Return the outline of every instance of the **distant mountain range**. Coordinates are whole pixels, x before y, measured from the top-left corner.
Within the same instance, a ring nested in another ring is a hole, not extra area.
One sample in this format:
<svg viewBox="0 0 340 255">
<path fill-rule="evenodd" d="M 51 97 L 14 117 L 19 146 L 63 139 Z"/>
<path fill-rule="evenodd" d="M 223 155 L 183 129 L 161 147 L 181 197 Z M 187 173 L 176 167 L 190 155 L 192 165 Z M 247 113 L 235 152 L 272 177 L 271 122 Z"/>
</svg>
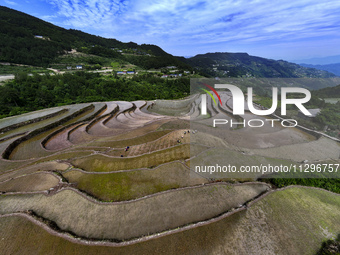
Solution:
<svg viewBox="0 0 340 255">
<path fill-rule="evenodd" d="M 340 55 L 335 55 L 333 56 L 324 57 L 318 58 L 314 58 L 298 60 L 292 60 L 292 62 L 299 64 L 305 63 L 303 64 L 320 65 L 325 65 L 337 63 L 340 63 Z"/>
<path fill-rule="evenodd" d="M 251 56 L 246 53 L 209 53 L 205 54 L 200 54 L 188 59 L 180 59 L 183 61 L 198 69 L 202 72 L 210 76 L 229 77 L 262 77 L 285 78 L 291 78 L 312 77 L 325 78 L 334 77 L 335 75 L 325 71 L 300 66 L 300 65 L 281 60 L 273 60 L 259 57 Z"/>
<path fill-rule="evenodd" d="M 111 59 L 120 59 L 145 69 L 159 68 L 170 66 L 175 66 L 180 69 L 189 70 L 195 70 L 202 75 L 210 77 L 273 77 L 277 78 L 282 77 L 289 77 L 293 78 L 302 77 L 314 77 L 321 78 L 334 77 L 335 75 L 326 71 L 309 68 L 285 61 L 281 60 L 277 61 L 258 57 L 251 56 L 246 53 L 214 53 L 200 54 L 190 58 L 180 57 L 176 57 L 166 52 L 158 46 L 146 44 L 139 45 L 133 42 L 125 43 L 119 41 L 115 39 L 108 39 L 98 36 L 91 35 L 77 30 L 69 29 L 65 29 L 26 14 L 6 7 L 0 6 L 0 62 L 6 62 L 47 67 L 60 56 L 73 49 L 89 54 L 103 57 Z M 122 54 L 123 49 L 127 49 L 136 54 Z"/>
<path fill-rule="evenodd" d="M 324 70 L 332 73 L 338 76 L 340 76 L 340 63 L 330 64 L 324 65 L 320 65 L 304 64 L 305 63 L 301 64 L 300 65 L 305 67 L 318 69 L 320 70 Z"/>
</svg>

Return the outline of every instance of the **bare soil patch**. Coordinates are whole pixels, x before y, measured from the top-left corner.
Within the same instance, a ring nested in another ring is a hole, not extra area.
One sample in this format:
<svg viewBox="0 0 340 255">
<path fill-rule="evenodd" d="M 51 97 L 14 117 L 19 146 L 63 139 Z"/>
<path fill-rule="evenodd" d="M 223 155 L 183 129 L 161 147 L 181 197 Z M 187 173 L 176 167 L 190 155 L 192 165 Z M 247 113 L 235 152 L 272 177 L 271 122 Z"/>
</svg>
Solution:
<svg viewBox="0 0 340 255">
<path fill-rule="evenodd" d="M 48 189 L 58 185 L 59 181 L 60 180 L 56 177 L 50 174 L 43 173 L 40 173 L 36 174 L 32 174 L 25 176 L 13 179 L 5 182 L 1 182 L 0 185 L 0 192 L 24 192 L 39 191 L 48 190 Z"/>
</svg>

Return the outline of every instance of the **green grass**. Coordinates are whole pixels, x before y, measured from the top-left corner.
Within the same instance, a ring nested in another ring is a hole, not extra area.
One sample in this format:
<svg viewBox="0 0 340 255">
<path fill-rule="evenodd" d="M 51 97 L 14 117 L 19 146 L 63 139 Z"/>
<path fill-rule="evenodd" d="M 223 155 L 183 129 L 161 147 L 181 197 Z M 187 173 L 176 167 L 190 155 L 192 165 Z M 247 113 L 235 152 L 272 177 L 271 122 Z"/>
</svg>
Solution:
<svg viewBox="0 0 340 255">
<path fill-rule="evenodd" d="M 277 230 L 278 233 L 268 232 L 268 235 L 273 234 L 273 238 L 277 238 L 281 239 L 281 244 L 286 254 L 315 254 L 323 241 L 328 239 L 325 233 L 326 232 L 335 237 L 339 234 L 340 200 L 340 196 L 329 193 L 325 191 L 306 188 L 289 188 L 287 190 L 276 192 L 262 200 L 251 209 L 258 212 L 263 211 L 265 212 L 264 216 L 265 220 L 270 227 Z"/>
<path fill-rule="evenodd" d="M 121 64 L 118 62 L 111 62 L 111 66 L 114 70 L 115 69 L 121 68 Z"/>
<path fill-rule="evenodd" d="M 8 65 L 0 65 L 0 75 L 7 74 L 14 74 L 22 72 L 29 73 L 54 73 L 51 71 L 46 69 L 46 68 L 31 66 L 26 66 Z"/>
<path fill-rule="evenodd" d="M 121 173 L 99 174 L 86 174 L 75 170 L 63 174 L 66 179 L 71 183 L 77 183 L 77 188 L 103 201 L 121 201 L 134 199 L 159 192 L 206 182 L 206 180 L 202 178 L 190 178 L 190 171 L 180 163 L 175 162 L 150 170 L 125 172 Z"/>
<path fill-rule="evenodd" d="M 89 172 L 112 172 L 120 170 L 124 170 L 144 168 L 153 168 L 161 164 L 178 160 L 184 160 L 190 158 L 190 144 L 183 144 L 185 145 L 180 145 L 167 149 L 136 157 L 130 157 L 120 158 L 122 157 L 113 158 L 105 156 L 100 155 L 96 155 L 78 159 L 72 160 L 71 162 L 74 166 L 85 170 Z M 207 147 L 197 145 L 195 148 L 195 152 L 192 152 L 192 155 L 197 154 L 207 149 Z"/>
</svg>

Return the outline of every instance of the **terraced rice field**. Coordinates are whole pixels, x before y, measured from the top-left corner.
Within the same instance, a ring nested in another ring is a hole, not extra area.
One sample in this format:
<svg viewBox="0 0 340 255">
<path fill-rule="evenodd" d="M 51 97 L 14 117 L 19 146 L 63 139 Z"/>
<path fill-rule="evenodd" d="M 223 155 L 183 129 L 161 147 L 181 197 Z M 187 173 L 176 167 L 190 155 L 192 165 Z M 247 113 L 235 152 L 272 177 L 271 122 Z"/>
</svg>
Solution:
<svg viewBox="0 0 340 255">
<path fill-rule="evenodd" d="M 3 182 L 0 182 L 0 190 L 7 193 L 8 192 L 17 192 L 42 191 L 47 190 L 54 187 L 58 185 L 59 181 L 59 178 L 50 174 L 42 173 L 37 173 L 29 175 L 20 177 Z"/>
<path fill-rule="evenodd" d="M 114 156 L 100 155 L 98 154 L 72 160 L 71 164 L 88 172 L 112 172 L 124 170 L 146 168 L 152 168 L 158 165 L 174 161 L 179 160 L 183 161 L 190 158 L 190 148 L 190 144 L 186 144 L 182 145 L 178 145 L 174 147 L 154 152 L 150 152 L 150 148 L 144 149 L 144 155 L 140 156 L 132 157 L 124 157 Z M 191 152 L 191 153 L 198 154 L 207 149 L 207 146 L 195 146 L 195 152 Z"/>
<path fill-rule="evenodd" d="M 237 186 L 232 186 L 220 184 L 218 185 L 211 185 L 200 188 L 193 188 L 183 189 L 171 192 L 163 193 L 130 203 L 112 204 L 97 204 L 79 195 L 71 190 L 64 190 L 50 197 L 40 194 L 35 194 L 21 195 L 19 198 L 9 195 L 0 199 L 1 205 L 0 214 L 8 214 L 19 211 L 32 210 L 43 217 L 51 220 L 57 224 L 61 229 L 67 229 L 79 236 L 87 238 L 121 240 L 130 240 L 145 235 L 159 233 L 171 229 L 209 219 L 217 216 L 252 199 L 266 190 L 266 185 L 260 184 L 253 184 Z M 64 208 L 69 207 L 69 214 L 63 214 Z M 130 224 L 121 224 L 121 219 Z M 193 201 L 191 197 L 198 197 Z M 97 217 L 98 213 L 104 217 Z"/>
<path fill-rule="evenodd" d="M 208 182 L 206 178 L 203 178 L 196 174 L 196 178 L 190 178 L 191 174 L 195 175 L 195 173 L 190 173 L 189 169 L 179 162 L 171 162 L 146 171 L 140 170 L 107 174 L 87 173 L 77 170 L 73 170 L 66 173 L 64 175 L 68 182 L 77 184 L 77 188 L 103 201 L 124 201 L 131 200 L 168 190 L 197 185 Z"/>
<path fill-rule="evenodd" d="M 278 125 L 261 129 L 212 127 L 212 116 L 230 118 L 226 113 L 233 109 L 230 95 L 221 93 L 227 105 L 216 106 L 208 99 L 210 116 L 202 117 L 199 112 L 200 98 L 196 96 L 177 101 L 159 100 L 152 102 L 137 101 L 128 103 L 122 101 L 65 106 L 9 118 L 0 121 L 0 128 L 12 127 L 0 136 L 0 148 L 2 157 L 0 161 L 0 249 L 3 254 L 241 254 L 314 254 L 324 241 L 339 234 L 340 210 L 339 196 L 322 190 L 297 187 L 279 190 L 257 180 L 262 174 L 234 175 L 199 173 L 194 169 L 198 165 L 230 164 L 237 167 L 267 164 L 288 166 L 306 160 L 311 163 L 325 161 L 335 163 L 339 162 L 340 149 L 339 142 L 328 137 L 295 128 L 284 128 Z M 254 117 L 248 112 L 244 117 L 247 121 Z"/>
<path fill-rule="evenodd" d="M 173 131 L 171 130 L 165 130 L 161 131 L 157 131 L 151 132 L 142 136 L 140 136 L 128 139 L 118 140 L 111 140 L 106 138 L 104 139 L 100 139 L 100 140 L 89 143 L 90 146 L 106 147 L 119 148 L 123 148 L 127 146 L 143 144 L 149 142 L 156 140 Z"/>
<path fill-rule="evenodd" d="M 0 219 L 0 233 L 3 239 L 1 246 L 3 254 L 14 254 L 19 252 L 26 254 L 103 254 L 201 254 L 203 250 L 205 254 L 219 255 L 224 254 L 283 254 L 314 254 L 322 241 L 330 238 L 338 233 L 339 225 L 339 197 L 324 191 L 312 190 L 308 188 L 292 188 L 287 190 L 272 193 L 246 210 L 238 212 L 211 223 L 139 243 L 121 247 L 109 247 L 98 244 L 93 246 L 83 245 L 60 236 L 56 236 L 53 232 L 47 231 L 23 216 L 11 216 Z"/>
</svg>

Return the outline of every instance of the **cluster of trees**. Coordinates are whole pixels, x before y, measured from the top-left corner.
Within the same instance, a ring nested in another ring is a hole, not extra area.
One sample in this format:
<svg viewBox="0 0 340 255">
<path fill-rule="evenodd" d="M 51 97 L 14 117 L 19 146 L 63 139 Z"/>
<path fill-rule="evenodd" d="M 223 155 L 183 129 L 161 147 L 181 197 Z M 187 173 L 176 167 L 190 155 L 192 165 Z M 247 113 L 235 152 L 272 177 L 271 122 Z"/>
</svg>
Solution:
<svg viewBox="0 0 340 255">
<path fill-rule="evenodd" d="M 275 178 L 267 180 L 266 180 L 273 184 L 277 187 L 280 188 L 292 185 L 299 185 L 312 187 L 316 187 L 328 190 L 336 193 L 340 193 L 340 179 L 334 178 Z"/>
<path fill-rule="evenodd" d="M 290 173 L 289 175 L 285 174 L 287 178 L 282 178 L 281 174 L 276 174 L 272 176 L 267 176 L 271 178 L 264 178 L 260 179 L 261 181 L 268 182 L 272 184 L 278 188 L 281 188 L 292 185 L 297 185 L 313 187 L 320 188 L 336 193 L 340 193 L 340 186 L 339 169 L 335 173 L 335 166 L 333 166 L 333 172 L 317 172 L 309 173 L 307 177 L 305 173 Z"/>
<path fill-rule="evenodd" d="M 104 77 L 96 73 L 77 72 L 74 74 L 54 75 L 41 75 L 35 74 L 29 77 L 26 72 L 17 74 L 14 80 L 0 87 L 0 116 L 4 117 L 54 106 L 77 103 L 101 101 L 110 101 L 121 100 L 132 101 L 137 100 L 170 99 L 175 99 L 184 97 L 190 93 L 189 79 L 184 78 L 171 80 L 159 78 L 149 74 L 142 76 L 136 76 L 131 79 L 108 76 Z"/>
<path fill-rule="evenodd" d="M 312 97 L 308 104 L 309 108 L 321 108 L 321 113 L 316 117 L 314 121 L 324 126 L 327 125 L 331 129 L 335 130 L 340 128 L 340 101 L 335 104 L 326 103 L 324 99 L 327 98 L 333 98 L 340 97 L 340 85 L 337 86 L 324 88 L 316 91 L 312 91 Z"/>
<path fill-rule="evenodd" d="M 340 98 L 340 85 L 333 87 L 329 87 L 321 89 L 315 92 L 319 97 L 326 98 Z"/>
<path fill-rule="evenodd" d="M 0 43 L 0 62 L 8 62 L 21 64 L 25 64 L 37 66 L 42 66 L 47 67 L 51 60 L 55 58 L 59 55 L 65 50 L 69 49 L 57 43 L 41 39 L 36 39 L 32 36 L 27 38 L 14 38 L 10 36 L 6 35 L 0 33 L 1 38 Z"/>
<path fill-rule="evenodd" d="M 78 51 L 103 57 L 112 58 L 120 58 L 122 57 L 121 53 L 117 52 L 113 50 L 102 46 L 96 45 L 95 46 L 87 47 L 82 47 L 77 49 Z"/>
<path fill-rule="evenodd" d="M 324 125 L 328 125 L 329 128 L 334 130 L 336 129 L 340 129 L 340 101 L 336 104 L 326 104 L 326 107 L 325 107 L 321 109 L 321 113 L 315 118 L 315 121 L 319 123 Z"/>
<path fill-rule="evenodd" d="M 339 234 L 336 240 L 328 240 L 324 242 L 323 243 L 321 248 L 318 252 L 317 255 L 339 255 L 340 253 L 340 234 Z"/>
<path fill-rule="evenodd" d="M 105 66 L 110 66 L 112 62 L 119 62 L 124 63 L 126 62 L 119 60 L 121 59 L 115 59 L 102 57 L 96 56 L 89 56 L 75 55 L 69 54 L 59 58 L 51 65 L 54 67 L 59 65 L 60 66 L 64 66 L 65 69 L 67 65 L 68 66 L 72 66 L 79 65 L 79 64 L 92 66 L 93 65 L 100 65 L 100 67 Z"/>
</svg>

